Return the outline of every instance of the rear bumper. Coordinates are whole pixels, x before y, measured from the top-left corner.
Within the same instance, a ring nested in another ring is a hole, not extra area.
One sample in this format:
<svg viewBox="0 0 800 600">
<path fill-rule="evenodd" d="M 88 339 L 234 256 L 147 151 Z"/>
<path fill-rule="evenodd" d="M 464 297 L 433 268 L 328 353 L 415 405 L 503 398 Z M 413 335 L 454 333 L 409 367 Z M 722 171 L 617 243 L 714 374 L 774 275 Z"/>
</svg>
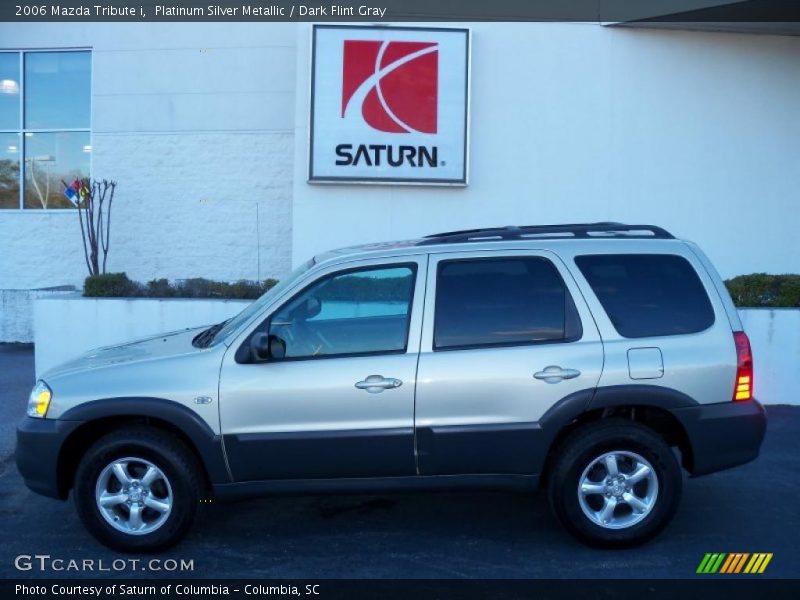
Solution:
<svg viewBox="0 0 800 600">
<path fill-rule="evenodd" d="M 676 409 L 671 411 L 681 422 L 687 434 L 692 450 L 687 467 L 692 476 L 698 476 L 722 470 L 752 461 L 758 456 L 766 428 L 766 416 L 763 407 L 755 400 L 748 401 L 733 401 Z"/>
<path fill-rule="evenodd" d="M 68 421 L 26 417 L 18 424 L 17 431 L 16 465 L 26 485 L 33 491 L 46 496 L 65 500 L 67 494 L 67 488 L 59 476 L 59 458 L 63 445 L 69 434 L 83 423 L 79 421 Z"/>
</svg>

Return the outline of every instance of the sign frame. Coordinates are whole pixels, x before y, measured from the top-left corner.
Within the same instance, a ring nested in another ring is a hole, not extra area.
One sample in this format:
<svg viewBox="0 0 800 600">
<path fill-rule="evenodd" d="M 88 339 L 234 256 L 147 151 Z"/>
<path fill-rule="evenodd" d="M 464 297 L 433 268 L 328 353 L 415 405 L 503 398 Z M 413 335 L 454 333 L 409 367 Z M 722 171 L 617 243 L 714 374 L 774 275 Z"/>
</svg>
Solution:
<svg viewBox="0 0 800 600">
<path fill-rule="evenodd" d="M 313 24 L 310 31 L 309 78 L 307 180 L 307 184 L 338 185 L 348 184 L 367 185 L 432 186 L 437 187 L 465 187 L 469 184 L 470 166 L 470 141 L 472 36 L 472 30 L 468 28 L 395 26 L 381 25 L 359 25 Z M 459 32 L 465 34 L 465 94 L 464 121 L 463 167 L 459 178 L 433 178 L 419 179 L 403 177 L 377 177 L 314 175 L 314 166 L 315 79 L 317 43 L 317 31 L 325 29 L 378 30 L 404 31 Z"/>
</svg>

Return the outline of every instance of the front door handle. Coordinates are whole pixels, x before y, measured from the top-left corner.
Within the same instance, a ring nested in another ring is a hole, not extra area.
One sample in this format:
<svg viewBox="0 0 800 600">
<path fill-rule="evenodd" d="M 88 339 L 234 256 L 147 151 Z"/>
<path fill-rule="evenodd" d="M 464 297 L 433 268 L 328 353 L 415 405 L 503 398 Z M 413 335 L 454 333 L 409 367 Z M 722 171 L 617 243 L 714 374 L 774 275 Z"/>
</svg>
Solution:
<svg viewBox="0 0 800 600">
<path fill-rule="evenodd" d="M 570 368 L 562 369 L 560 366 L 553 365 L 545 367 L 542 371 L 534 373 L 534 378 L 545 381 L 547 383 L 557 383 L 563 380 L 576 378 L 581 374 L 579 370 Z"/>
<path fill-rule="evenodd" d="M 359 389 L 365 390 L 369 393 L 379 393 L 387 389 L 392 389 L 401 386 L 403 382 L 399 379 L 393 378 L 385 378 L 380 375 L 370 375 L 364 380 L 355 383 L 355 387 Z"/>
</svg>

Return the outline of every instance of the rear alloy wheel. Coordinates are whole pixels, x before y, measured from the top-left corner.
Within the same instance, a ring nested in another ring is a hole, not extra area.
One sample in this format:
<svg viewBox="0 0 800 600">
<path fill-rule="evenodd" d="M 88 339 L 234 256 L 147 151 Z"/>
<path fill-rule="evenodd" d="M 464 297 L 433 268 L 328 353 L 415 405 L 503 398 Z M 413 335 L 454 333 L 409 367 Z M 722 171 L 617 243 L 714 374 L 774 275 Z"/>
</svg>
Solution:
<svg viewBox="0 0 800 600">
<path fill-rule="evenodd" d="M 624 529 L 641 521 L 650 514 L 658 498 L 658 479 L 651 464 L 639 454 L 626 451 L 614 451 L 605 453 L 591 461 L 581 475 L 578 485 L 578 501 L 585 515 L 596 524 L 604 528 L 613 529 Z"/>
<path fill-rule="evenodd" d="M 559 520 L 572 534 L 585 543 L 605 547 L 629 547 L 643 543 L 658 534 L 672 518 L 679 502 L 682 486 L 682 472 L 672 450 L 656 432 L 638 423 L 621 419 L 610 419 L 586 425 L 572 432 L 560 446 L 548 479 L 551 508 Z"/>
<path fill-rule="evenodd" d="M 136 426 L 112 432 L 95 442 L 82 457 L 75 477 L 74 498 L 78 514 L 88 531 L 103 544 L 115 550 L 126 552 L 148 552 L 166 549 L 179 541 L 189 529 L 196 515 L 203 487 L 201 468 L 190 449 L 176 436 L 152 427 Z"/>
</svg>

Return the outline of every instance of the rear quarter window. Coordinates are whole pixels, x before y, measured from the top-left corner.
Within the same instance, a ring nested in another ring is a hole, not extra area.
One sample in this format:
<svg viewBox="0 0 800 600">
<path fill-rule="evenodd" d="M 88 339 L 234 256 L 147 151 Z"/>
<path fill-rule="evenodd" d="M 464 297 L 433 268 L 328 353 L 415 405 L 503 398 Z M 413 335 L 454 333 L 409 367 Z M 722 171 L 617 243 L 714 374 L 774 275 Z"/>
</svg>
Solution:
<svg viewBox="0 0 800 600">
<path fill-rule="evenodd" d="M 575 262 L 596 295 L 618 333 L 626 338 L 679 335 L 699 332 L 709 328 L 715 321 L 713 308 L 703 285 L 692 265 L 682 256 L 664 254 L 609 254 L 605 255 L 585 255 L 576 257 Z"/>
</svg>

